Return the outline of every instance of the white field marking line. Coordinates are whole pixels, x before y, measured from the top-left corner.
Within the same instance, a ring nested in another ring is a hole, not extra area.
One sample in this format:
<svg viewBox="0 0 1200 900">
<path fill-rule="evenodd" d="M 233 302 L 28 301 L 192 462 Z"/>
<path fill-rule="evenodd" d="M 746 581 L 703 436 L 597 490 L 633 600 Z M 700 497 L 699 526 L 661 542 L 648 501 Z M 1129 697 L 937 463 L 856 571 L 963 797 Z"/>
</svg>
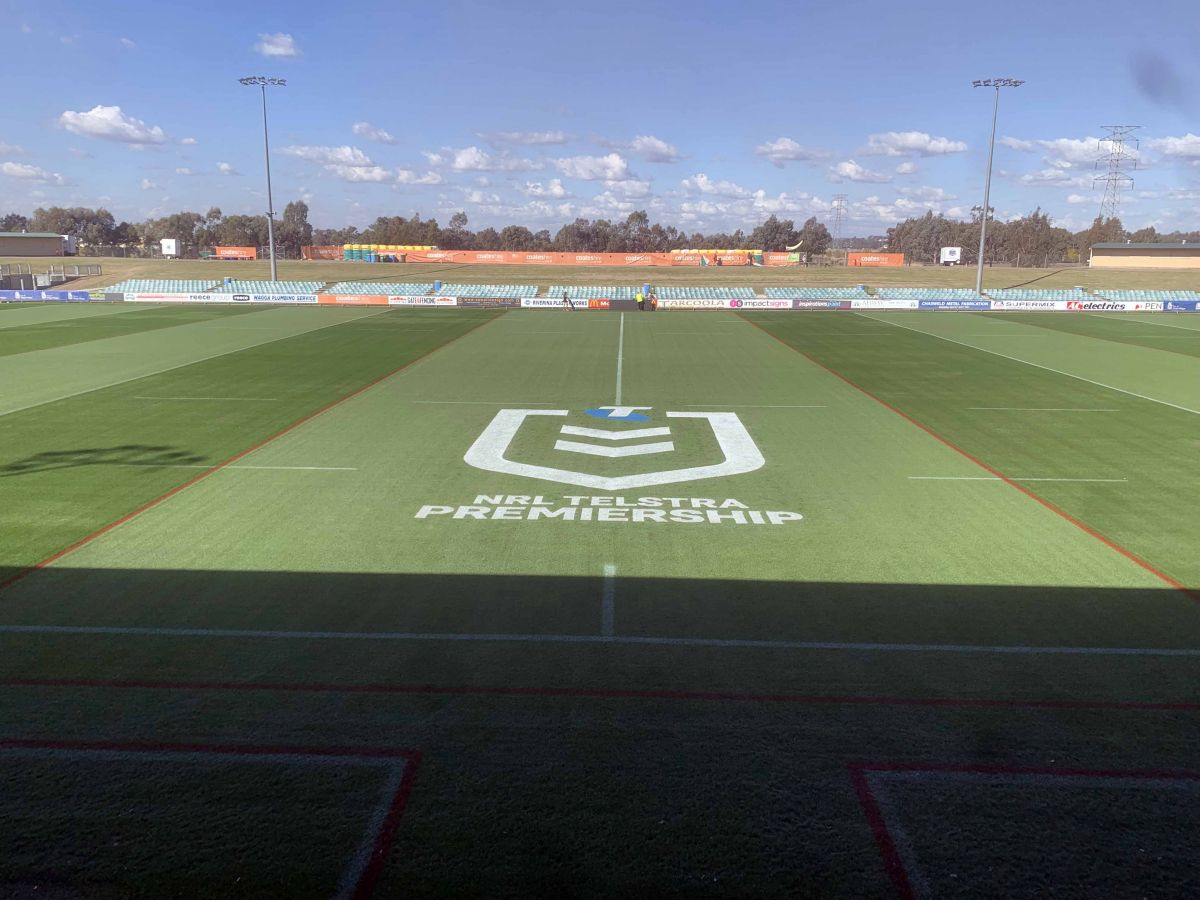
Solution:
<svg viewBox="0 0 1200 900">
<path fill-rule="evenodd" d="M 668 436 L 672 433 L 669 427 L 657 427 L 617 431 L 571 426 L 563 426 L 559 429 L 561 434 L 579 437 L 586 437 L 615 442 L 619 441 L 644 438 Z"/>
<path fill-rule="evenodd" d="M 1122 410 L 1115 408 L 1026 408 L 1004 407 L 969 407 L 968 410 L 975 411 L 1042 411 L 1065 412 L 1118 412 Z"/>
<path fill-rule="evenodd" d="M 1104 483 L 1125 483 L 1129 480 L 1123 478 L 1110 479 L 1106 478 L 1068 478 L 1046 477 L 1021 477 L 1007 476 L 1010 481 L 1027 482 L 1081 482 Z M 908 476 L 909 480 L 967 481 L 984 481 L 1003 482 L 1004 479 L 994 476 Z"/>
<path fill-rule="evenodd" d="M 24 406 L 6 410 L 0 410 L 0 417 L 87 394 L 154 376 L 243 351 L 255 349 L 272 343 L 292 338 L 390 312 L 390 309 L 375 312 L 283 336 L 201 358 L 188 361 L 154 371 L 111 382 Z"/>
<path fill-rule="evenodd" d="M 404 402 L 427 405 L 474 405 L 497 406 L 537 406 L 558 405 L 554 402 L 542 401 L 486 401 L 464 400 L 409 400 Z"/>
<path fill-rule="evenodd" d="M 711 647 L 715 648 L 818 651 L 840 651 L 1040 655 L 1127 656 L 1200 658 L 1200 648 L 1126 647 L 886 643 L 633 636 L 615 636 L 576 634 L 505 634 L 310 631 L 104 626 L 28 625 L 0 625 L 0 634 L 109 635 L 113 636 L 231 638 L 290 640 L 349 640 L 353 641 L 590 644 Z"/>
<path fill-rule="evenodd" d="M 684 404 L 689 408 L 748 409 L 823 409 L 828 407 L 824 405 L 792 405 L 788 404 L 772 405 L 758 405 L 738 404 Z"/>
<path fill-rule="evenodd" d="M 359 471 L 356 467 L 295 466 L 243 465 L 233 464 L 221 467 L 220 471 L 235 469 L 256 470 L 302 471 Z M 214 465 L 190 464 L 148 463 L 110 463 L 109 466 L 120 467 L 164 468 L 187 469 L 211 469 Z M 97 463 L 102 466 L 107 464 Z"/>
<path fill-rule="evenodd" d="M 557 440 L 554 445 L 554 449 L 564 451 L 609 458 L 626 458 L 674 451 L 674 445 L 672 441 L 637 444 L 623 447 L 608 447 L 572 441 Z"/>
<path fill-rule="evenodd" d="M 1200 415 L 1200 410 L 1194 409 L 1089 379 L 1085 377 L 1014 357 L 992 350 L 977 347 L 967 343 L 922 330 L 866 315 L 857 311 L 855 314 L 899 328 L 935 338 L 981 352 L 988 353 L 996 356 L 1075 379 L 1121 393 L 1190 413 Z"/>
<path fill-rule="evenodd" d="M 1141 319 L 1124 319 L 1120 317 L 1095 313 L 1085 313 L 1085 315 L 1094 316 L 1107 320 L 1117 319 L 1119 321 L 1124 321 L 1136 324 L 1142 324 L 1179 329 L 1192 332 L 1195 334 L 1200 334 L 1200 329 L 1192 328 L 1188 326 L 1156 321 L 1152 321 Z"/>
<path fill-rule="evenodd" d="M 164 401 L 225 401 L 270 402 L 278 402 L 279 398 L 232 397 L 174 397 L 136 396 L 132 399 L 139 400 Z"/>
<path fill-rule="evenodd" d="M 615 584 L 617 569 L 615 564 L 607 563 L 603 567 L 603 573 L 604 579 L 602 597 L 601 635 L 605 637 L 613 637 L 615 627 Z"/>
<path fill-rule="evenodd" d="M 622 403 L 622 389 L 623 355 L 624 321 L 624 313 L 621 312 L 619 322 L 619 335 L 617 355 L 616 376 L 615 405 L 619 407 Z"/>
</svg>

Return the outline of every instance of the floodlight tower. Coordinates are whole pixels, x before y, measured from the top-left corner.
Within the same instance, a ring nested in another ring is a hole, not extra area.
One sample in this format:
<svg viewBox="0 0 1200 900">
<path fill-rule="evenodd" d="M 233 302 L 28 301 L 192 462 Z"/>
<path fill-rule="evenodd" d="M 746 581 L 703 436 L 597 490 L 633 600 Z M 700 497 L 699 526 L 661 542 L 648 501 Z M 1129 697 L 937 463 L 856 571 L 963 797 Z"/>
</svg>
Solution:
<svg viewBox="0 0 1200 900">
<path fill-rule="evenodd" d="M 982 212 L 980 238 L 976 280 L 976 292 L 981 292 L 983 284 L 983 272 L 985 253 L 987 224 L 989 216 L 990 187 L 1000 92 L 1001 87 L 1018 87 L 1025 83 L 1024 80 L 1008 78 L 993 78 L 972 81 L 973 87 L 991 87 L 995 89 L 992 125 L 985 182 L 985 189 Z"/>
<path fill-rule="evenodd" d="M 1139 141 L 1129 136 L 1141 126 L 1123 125 L 1101 126 L 1108 134 L 1099 141 L 1099 148 L 1103 155 L 1099 157 L 1096 163 L 1097 168 L 1104 166 L 1105 173 L 1093 178 L 1093 188 L 1099 183 L 1105 183 L 1105 191 L 1101 206 L 1101 219 L 1118 218 L 1122 190 L 1127 187 L 1132 188 L 1134 181 L 1125 171 L 1130 168 L 1137 169 L 1137 155 L 1133 152 L 1138 149 Z"/>
<path fill-rule="evenodd" d="M 278 280 L 276 252 L 273 228 L 273 205 L 269 158 L 269 143 L 267 121 L 267 105 L 265 87 L 270 86 L 286 86 L 286 79 L 263 76 L 251 76 L 238 79 L 240 83 L 247 86 L 257 86 L 261 87 L 262 99 L 264 135 L 264 147 L 266 166 L 266 173 L 268 208 L 267 217 L 269 250 L 272 282 Z"/>
</svg>

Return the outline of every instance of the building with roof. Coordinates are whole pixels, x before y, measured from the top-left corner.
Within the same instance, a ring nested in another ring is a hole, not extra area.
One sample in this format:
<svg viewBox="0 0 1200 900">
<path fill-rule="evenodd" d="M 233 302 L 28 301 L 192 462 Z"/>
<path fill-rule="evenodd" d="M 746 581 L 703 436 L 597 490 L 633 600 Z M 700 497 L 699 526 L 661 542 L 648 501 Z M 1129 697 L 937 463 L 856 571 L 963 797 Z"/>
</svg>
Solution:
<svg viewBox="0 0 1200 900">
<path fill-rule="evenodd" d="M 1090 267 L 1161 268 L 1200 268 L 1200 243 L 1146 243 L 1118 242 L 1114 243 L 1099 243 L 1092 246 L 1089 261 Z"/>
<path fill-rule="evenodd" d="M 62 236 L 56 233 L 18 232 L 0 232 L 0 257 L 60 257 L 64 255 L 64 242 Z"/>
</svg>

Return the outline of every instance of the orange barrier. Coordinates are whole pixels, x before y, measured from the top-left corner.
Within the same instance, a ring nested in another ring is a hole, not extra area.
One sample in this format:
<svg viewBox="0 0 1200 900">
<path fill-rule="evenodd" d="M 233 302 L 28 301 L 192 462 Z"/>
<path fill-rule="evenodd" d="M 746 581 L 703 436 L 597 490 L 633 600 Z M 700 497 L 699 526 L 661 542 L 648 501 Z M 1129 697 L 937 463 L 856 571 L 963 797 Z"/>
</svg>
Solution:
<svg viewBox="0 0 1200 900">
<path fill-rule="evenodd" d="M 302 259 L 308 260 L 317 259 L 321 260 L 340 261 L 343 259 L 343 248 L 340 246 L 304 246 L 302 249 Z"/>
<path fill-rule="evenodd" d="M 905 262 L 904 253 L 897 253 L 850 252 L 847 256 L 847 265 L 853 267 L 880 267 L 903 266 Z"/>
<path fill-rule="evenodd" d="M 317 300 L 319 304 L 328 305 L 346 304 L 351 305 L 388 305 L 388 295 L 352 295 L 330 294 L 317 294 Z"/>
<path fill-rule="evenodd" d="M 213 248 L 215 257 L 219 259 L 252 260 L 257 259 L 257 247 L 224 247 L 218 246 Z"/>
</svg>

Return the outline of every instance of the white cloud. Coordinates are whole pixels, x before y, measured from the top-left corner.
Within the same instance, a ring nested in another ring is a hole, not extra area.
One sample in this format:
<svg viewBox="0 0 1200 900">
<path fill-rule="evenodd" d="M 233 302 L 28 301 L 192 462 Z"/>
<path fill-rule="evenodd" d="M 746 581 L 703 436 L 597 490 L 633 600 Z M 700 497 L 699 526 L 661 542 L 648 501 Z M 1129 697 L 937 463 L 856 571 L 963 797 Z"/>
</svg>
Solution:
<svg viewBox="0 0 1200 900">
<path fill-rule="evenodd" d="M 29 34 L 33 32 L 33 30 L 27 23 L 23 23 L 20 27 L 20 31 L 24 34 Z"/>
<path fill-rule="evenodd" d="M 198 175 L 199 173 L 187 167 L 180 167 L 175 169 L 175 173 L 179 175 L 186 176 L 191 176 Z"/>
<path fill-rule="evenodd" d="M 509 144 L 515 144 L 531 146 L 552 145 L 561 145 L 568 142 L 568 137 L 563 131 L 555 130 L 548 131 L 517 132 L 502 132 L 480 133 L 479 136 L 494 146 Z"/>
<path fill-rule="evenodd" d="M 279 149 L 277 153 L 296 157 L 324 164 L 336 164 L 356 167 L 371 166 L 372 162 L 363 151 L 356 147 L 344 145 L 335 147 L 329 146 L 290 145 Z"/>
<path fill-rule="evenodd" d="M 755 149 L 755 154 L 768 159 L 774 166 L 782 168 L 786 162 L 793 161 L 811 162 L 826 159 L 829 155 L 827 151 L 806 147 L 789 138 L 782 137 L 776 140 L 759 145 Z"/>
<path fill-rule="evenodd" d="M 607 180 L 603 182 L 607 192 L 627 200 L 635 200 L 648 198 L 651 194 L 651 187 L 648 181 L 637 179 L 630 179 L 622 181 Z"/>
<path fill-rule="evenodd" d="M 891 176 L 869 170 L 852 160 L 847 160 L 830 167 L 827 174 L 828 179 L 832 182 L 839 183 L 847 181 L 861 183 L 885 183 L 891 181 Z"/>
<path fill-rule="evenodd" d="M 1031 152 L 1036 149 L 1036 145 L 1034 141 L 1019 139 L 1007 136 L 998 139 L 998 143 L 1012 149 L 1024 152 Z"/>
<path fill-rule="evenodd" d="M 237 176 L 241 174 L 237 171 L 233 165 L 227 162 L 217 162 L 217 169 L 220 175 L 227 176 Z"/>
<path fill-rule="evenodd" d="M 351 165 L 332 163 L 324 166 L 325 169 L 333 174 L 341 180 L 353 183 L 367 182 L 372 183 L 383 183 L 393 181 L 395 177 L 388 169 L 375 165 Z"/>
<path fill-rule="evenodd" d="M 179 142 L 183 145 L 196 145 L 198 142 L 196 138 L 192 137 L 186 137 Z"/>
<path fill-rule="evenodd" d="M 353 123 L 352 130 L 354 134 L 369 140 L 387 144 L 395 144 L 399 142 L 395 137 L 385 130 L 376 128 L 365 121 Z"/>
<path fill-rule="evenodd" d="M 599 141 L 600 145 L 613 149 L 626 151 L 649 162 L 664 163 L 672 163 L 682 159 L 682 154 L 675 146 L 655 136 L 649 135 L 641 135 L 628 142 L 607 141 L 603 140 Z"/>
<path fill-rule="evenodd" d="M 458 149 L 446 147 L 439 152 L 425 151 L 423 154 L 432 166 L 447 166 L 454 171 L 525 171 L 543 168 L 542 164 L 534 160 L 511 157 L 504 154 L 492 155 L 475 146 Z"/>
<path fill-rule="evenodd" d="M 0 166 L 0 174 L 8 177 L 58 185 L 66 185 L 66 180 L 59 174 L 49 172 L 39 167 L 27 164 L 11 162 L 2 162 Z"/>
<path fill-rule="evenodd" d="M 1148 149 L 1161 153 L 1165 156 L 1175 158 L 1187 160 L 1200 160 L 1200 136 L 1189 132 L 1185 135 L 1150 139 L 1144 142 Z"/>
<path fill-rule="evenodd" d="M 560 199 L 570 196 L 560 179 L 554 178 L 544 183 L 528 181 L 523 187 L 517 187 L 518 191 L 528 197 L 535 198 Z"/>
<path fill-rule="evenodd" d="M 965 142 L 952 140 L 945 137 L 936 137 L 924 132 L 914 131 L 898 132 L 893 131 L 868 135 L 868 143 L 860 152 L 869 155 L 900 156 L 915 155 L 924 157 L 964 152 L 968 149 Z"/>
<path fill-rule="evenodd" d="M 1058 185 L 1064 187 L 1070 186 L 1079 187 L 1086 187 L 1090 185 L 1092 179 L 1087 176 L 1073 175 L 1069 168 L 1051 166 L 1034 172 L 1022 174 L 1018 179 L 1021 184 L 1028 185 Z"/>
<path fill-rule="evenodd" d="M 141 181 L 141 190 L 156 190 L 161 189 L 159 185 L 150 179 L 144 178 Z"/>
<path fill-rule="evenodd" d="M 132 40 L 126 37 L 120 37 L 120 43 L 125 47 L 131 49 L 136 48 L 137 44 Z"/>
<path fill-rule="evenodd" d="M 25 152 L 21 146 L 0 141 L 0 156 L 16 155 Z"/>
<path fill-rule="evenodd" d="M 752 193 L 747 189 L 731 181 L 723 180 L 713 180 L 703 173 L 698 173 L 692 177 L 683 179 L 680 183 L 685 191 L 718 196 L 737 198 L 749 197 Z"/>
<path fill-rule="evenodd" d="M 1100 139 L 1095 137 L 1086 137 L 1082 139 L 1064 138 L 1045 140 L 1027 140 L 1005 137 L 998 142 L 1012 149 L 1024 152 L 1046 151 L 1043 162 L 1047 167 L 1064 169 L 1073 168 L 1092 168 L 1103 152 L 1100 146 Z"/>
<path fill-rule="evenodd" d="M 626 181 L 635 177 L 630 171 L 626 160 L 618 153 L 614 152 L 603 156 L 579 156 L 555 159 L 551 161 L 563 176 L 584 180 L 611 181 Z"/>
<path fill-rule="evenodd" d="M 894 172 L 901 175 L 913 174 L 918 171 L 918 167 L 916 163 L 909 161 L 898 164 Z"/>
<path fill-rule="evenodd" d="M 265 57 L 295 57 L 300 55 L 300 50 L 296 47 L 293 35 L 286 33 L 276 33 L 272 34 L 259 34 L 260 41 L 253 48 Z"/>
<path fill-rule="evenodd" d="M 433 185 L 442 183 L 444 179 L 441 175 L 435 172 L 428 172 L 423 174 L 419 174 L 413 170 L 400 168 L 396 170 L 396 182 L 400 184 L 423 185 Z"/>
<path fill-rule="evenodd" d="M 1094 203 L 1096 198 L 1073 193 L 1066 196 L 1066 202 L 1070 204 L 1079 204 Z"/>
<path fill-rule="evenodd" d="M 98 105 L 86 112 L 66 111 L 61 114 L 58 121 L 67 130 L 76 134 L 137 145 L 162 144 L 168 137 L 160 126 L 148 126 L 144 121 L 125 115 L 119 106 L 106 106 Z"/>
</svg>

